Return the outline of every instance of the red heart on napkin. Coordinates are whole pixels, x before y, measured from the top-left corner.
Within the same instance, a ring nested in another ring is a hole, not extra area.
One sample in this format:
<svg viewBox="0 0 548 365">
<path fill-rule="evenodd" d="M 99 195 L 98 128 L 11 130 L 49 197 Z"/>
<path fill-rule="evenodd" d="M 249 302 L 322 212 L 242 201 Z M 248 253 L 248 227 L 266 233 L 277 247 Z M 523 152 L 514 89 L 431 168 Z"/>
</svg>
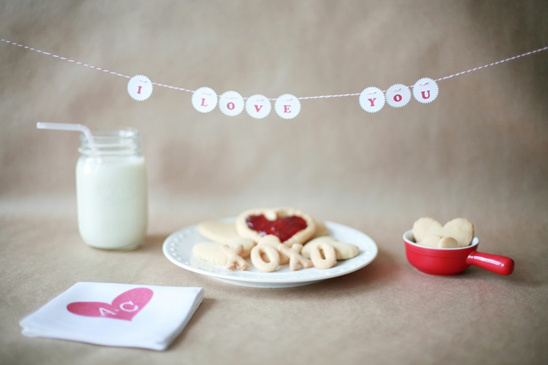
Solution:
<svg viewBox="0 0 548 365">
<path fill-rule="evenodd" d="M 153 296 L 153 290 L 146 288 L 134 288 L 136 289 L 131 289 L 119 295 L 113 300 L 111 304 L 102 302 L 74 302 L 67 305 L 67 310 L 72 313 L 78 315 L 92 317 L 98 317 L 118 319 L 131 321 L 135 315 L 141 311 L 147 304 Z"/>
</svg>

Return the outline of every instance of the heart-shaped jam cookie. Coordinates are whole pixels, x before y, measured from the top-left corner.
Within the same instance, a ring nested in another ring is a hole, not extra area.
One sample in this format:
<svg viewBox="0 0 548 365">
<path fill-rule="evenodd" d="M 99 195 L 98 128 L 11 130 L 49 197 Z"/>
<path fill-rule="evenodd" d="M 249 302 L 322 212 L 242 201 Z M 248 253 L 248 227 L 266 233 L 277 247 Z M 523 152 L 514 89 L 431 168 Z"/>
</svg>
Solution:
<svg viewBox="0 0 548 365">
<path fill-rule="evenodd" d="M 292 208 L 275 208 L 273 209 L 254 209 L 243 212 L 237 217 L 236 224 L 236 228 L 241 237 L 249 238 L 257 242 L 263 237 L 269 235 L 273 235 L 279 238 L 282 243 L 291 246 L 296 243 L 302 244 L 311 238 L 315 232 L 315 223 L 311 216 L 299 210 Z"/>
</svg>

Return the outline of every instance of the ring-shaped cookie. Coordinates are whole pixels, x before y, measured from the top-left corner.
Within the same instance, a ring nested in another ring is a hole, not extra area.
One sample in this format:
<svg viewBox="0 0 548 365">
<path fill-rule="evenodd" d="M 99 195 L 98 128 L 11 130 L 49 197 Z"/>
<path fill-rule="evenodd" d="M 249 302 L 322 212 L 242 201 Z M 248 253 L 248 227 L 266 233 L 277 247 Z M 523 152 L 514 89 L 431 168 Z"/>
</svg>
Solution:
<svg viewBox="0 0 548 365">
<path fill-rule="evenodd" d="M 254 247 L 251 252 L 251 260 L 254 266 L 261 271 L 266 272 L 272 272 L 276 270 L 279 265 L 280 258 L 277 249 L 269 245 L 263 244 L 265 245 L 259 245 Z M 263 257 L 263 255 L 267 257 L 267 262 Z"/>
<path fill-rule="evenodd" d="M 303 244 L 313 236 L 316 230 L 315 222 L 310 215 L 294 208 L 287 208 L 259 209 L 253 209 L 245 211 L 239 214 L 236 220 L 236 228 L 239 235 L 243 237 L 249 238 L 257 242 L 264 236 L 272 234 L 278 236 L 283 243 L 290 247 L 295 243 L 299 243 Z M 290 233 L 284 232 L 276 232 L 276 227 L 267 227 L 270 229 L 266 231 L 256 230 L 252 228 L 251 218 L 260 218 L 264 224 L 269 225 L 271 222 L 273 226 L 282 220 L 287 219 L 293 217 L 297 217 L 303 220 L 306 226 L 297 231 L 293 226 Z M 282 237 L 289 234 L 288 238 Z"/>
<path fill-rule="evenodd" d="M 314 246 L 310 252 L 311 260 L 313 264 L 316 268 L 323 269 L 327 269 L 332 267 L 337 263 L 335 249 L 331 245 L 326 242 L 321 242 Z"/>
<path fill-rule="evenodd" d="M 276 249 L 278 249 L 279 245 L 282 245 L 278 237 L 273 235 L 266 235 L 268 236 L 263 236 L 257 243 L 257 245 L 268 245 L 273 247 Z M 289 263 L 289 257 L 285 255 L 281 252 L 278 250 L 279 254 L 279 265 L 283 265 Z M 245 239 L 247 238 L 243 238 L 241 239 Z"/>
</svg>

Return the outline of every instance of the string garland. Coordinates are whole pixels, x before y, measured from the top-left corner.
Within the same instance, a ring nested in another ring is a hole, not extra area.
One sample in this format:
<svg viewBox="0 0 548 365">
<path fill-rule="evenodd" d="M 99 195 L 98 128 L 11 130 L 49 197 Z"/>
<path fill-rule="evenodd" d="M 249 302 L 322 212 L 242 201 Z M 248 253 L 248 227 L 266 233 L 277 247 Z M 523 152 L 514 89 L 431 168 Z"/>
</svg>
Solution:
<svg viewBox="0 0 548 365">
<path fill-rule="evenodd" d="M 435 100 L 439 93 L 438 82 L 450 79 L 548 50 L 547 46 L 497 61 L 435 79 L 429 78 L 421 78 L 414 85 L 395 84 L 385 90 L 374 87 L 366 87 L 361 93 L 353 93 L 298 97 L 291 94 L 284 94 L 277 98 L 271 98 L 258 94 L 245 98 L 235 91 L 228 91 L 219 96 L 214 90 L 208 87 L 204 87 L 194 90 L 151 81 L 148 77 L 141 75 L 131 76 L 85 63 L 49 52 L 1 38 L 1 42 L 12 45 L 57 59 L 123 78 L 129 79 L 127 86 L 127 92 L 134 100 L 145 101 L 151 96 L 154 86 L 192 93 L 191 103 L 196 110 L 202 113 L 209 113 L 218 106 L 222 113 L 228 116 L 237 116 L 245 110 L 252 118 L 261 119 L 270 114 L 274 101 L 274 109 L 278 116 L 284 119 L 294 119 L 301 111 L 301 100 L 313 100 L 359 96 L 359 103 L 364 112 L 375 113 L 381 110 L 385 104 L 395 108 L 400 108 L 408 104 L 412 96 L 420 103 L 428 104 Z"/>
</svg>

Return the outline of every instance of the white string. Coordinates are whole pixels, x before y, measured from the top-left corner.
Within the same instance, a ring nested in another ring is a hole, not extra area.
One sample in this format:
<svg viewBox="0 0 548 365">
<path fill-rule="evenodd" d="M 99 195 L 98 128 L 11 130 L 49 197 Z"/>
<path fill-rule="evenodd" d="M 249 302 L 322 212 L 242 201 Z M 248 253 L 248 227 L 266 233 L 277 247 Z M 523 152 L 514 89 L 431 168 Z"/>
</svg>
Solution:
<svg viewBox="0 0 548 365">
<path fill-rule="evenodd" d="M 78 61 L 61 56 L 35 48 L 24 45 L 2 38 L 0 41 L 12 45 L 28 50 L 49 56 L 57 59 L 76 64 L 109 74 L 130 79 L 130 76 Z M 446 80 L 497 65 L 548 50 L 548 46 L 546 46 L 541 48 L 518 55 L 467 70 L 456 73 L 436 79 L 434 80 L 437 82 Z M 299 100 L 310 100 L 359 96 L 361 93 L 345 93 L 347 94 L 324 95 L 316 96 L 298 97 Z M 157 86 L 175 90 L 194 93 L 196 91 L 180 87 L 160 83 L 152 82 L 152 84 Z M 269 100 L 276 100 L 276 98 L 269 98 Z M 413 84 L 408 87 L 412 88 Z M 244 99 L 248 99 L 248 97 L 244 97 Z"/>
</svg>

